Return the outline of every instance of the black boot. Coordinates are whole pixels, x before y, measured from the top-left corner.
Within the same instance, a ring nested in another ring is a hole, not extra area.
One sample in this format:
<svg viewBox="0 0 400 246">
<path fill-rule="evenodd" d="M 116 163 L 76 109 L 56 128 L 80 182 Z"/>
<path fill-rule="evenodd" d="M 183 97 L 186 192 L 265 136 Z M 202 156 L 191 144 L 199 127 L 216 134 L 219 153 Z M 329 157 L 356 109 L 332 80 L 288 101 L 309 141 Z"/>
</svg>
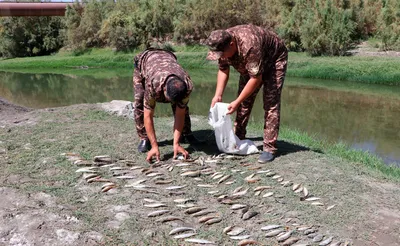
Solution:
<svg viewBox="0 0 400 246">
<path fill-rule="evenodd" d="M 138 149 L 139 152 L 144 153 L 150 150 L 151 148 L 150 143 L 148 139 L 143 139 L 141 140 L 140 140 L 139 144 L 137 149 Z"/>
<path fill-rule="evenodd" d="M 274 160 L 274 155 L 270 152 L 263 151 L 260 156 L 258 160 L 259 163 L 265 163 L 270 162 Z"/>
</svg>

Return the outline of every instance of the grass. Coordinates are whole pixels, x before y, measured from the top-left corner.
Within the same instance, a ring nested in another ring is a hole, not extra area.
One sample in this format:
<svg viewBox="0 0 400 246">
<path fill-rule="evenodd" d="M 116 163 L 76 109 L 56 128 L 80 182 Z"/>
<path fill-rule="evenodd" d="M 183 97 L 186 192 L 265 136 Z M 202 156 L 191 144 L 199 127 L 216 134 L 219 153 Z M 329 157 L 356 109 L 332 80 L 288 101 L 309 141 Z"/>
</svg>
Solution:
<svg viewBox="0 0 400 246">
<path fill-rule="evenodd" d="M 311 57 L 303 53 L 290 52 L 287 75 L 297 77 L 341 80 L 348 81 L 355 81 L 375 84 L 400 85 L 400 59 L 397 57 L 364 57 L 360 56 L 352 57 Z M 108 68 L 122 70 L 132 70 L 132 65 L 133 57 L 140 51 L 125 52 L 115 52 L 110 49 L 92 49 L 80 55 L 75 55 L 71 52 L 62 51 L 52 56 L 34 57 L 8 59 L 0 61 L 0 70 L 15 71 L 26 71 L 38 73 L 58 73 L 89 74 L 93 71 L 87 70 L 85 72 L 85 68 Z M 202 46 L 173 46 L 179 61 L 185 69 L 195 68 L 216 68 L 216 64 L 206 60 L 207 48 Z M 128 74 L 127 71 L 122 74 Z"/>
</svg>

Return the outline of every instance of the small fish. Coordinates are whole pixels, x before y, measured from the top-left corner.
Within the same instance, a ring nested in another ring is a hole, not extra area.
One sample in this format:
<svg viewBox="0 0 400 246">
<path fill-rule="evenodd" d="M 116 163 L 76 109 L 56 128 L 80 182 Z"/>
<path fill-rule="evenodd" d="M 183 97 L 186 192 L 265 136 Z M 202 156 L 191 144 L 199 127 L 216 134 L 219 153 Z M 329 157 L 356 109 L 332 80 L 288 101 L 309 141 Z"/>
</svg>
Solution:
<svg viewBox="0 0 400 246">
<path fill-rule="evenodd" d="M 179 228 L 175 228 L 169 232 L 169 235 L 173 235 L 178 233 L 187 231 L 191 231 L 195 232 L 195 229 L 190 227 L 177 227 Z"/>
<path fill-rule="evenodd" d="M 267 232 L 265 236 L 268 237 L 272 237 L 276 236 L 281 233 L 285 231 L 282 229 L 276 229 L 274 230 L 273 230 L 269 232 Z"/>
<path fill-rule="evenodd" d="M 281 181 L 281 185 L 284 187 L 287 187 L 293 184 L 292 183 L 291 181 L 283 181 L 282 183 Z"/>
<path fill-rule="evenodd" d="M 95 169 L 95 167 L 84 167 L 86 168 L 81 168 L 75 171 L 75 172 L 80 173 L 80 172 L 85 173 L 96 173 L 98 172 L 92 169 Z"/>
<path fill-rule="evenodd" d="M 263 197 L 269 197 L 273 195 L 275 193 L 273 192 L 268 192 L 264 194 Z"/>
<path fill-rule="evenodd" d="M 272 176 L 272 179 L 277 179 L 281 177 L 280 175 L 276 175 Z"/>
<path fill-rule="evenodd" d="M 323 206 L 324 204 L 320 202 L 312 202 L 311 205 L 318 206 Z"/>
<path fill-rule="evenodd" d="M 284 181 L 284 178 L 282 177 L 279 178 L 275 180 L 280 183 Z"/>
<path fill-rule="evenodd" d="M 83 176 L 83 178 L 87 180 L 95 177 L 101 177 L 97 175 L 98 174 L 92 173 L 84 173 Z"/>
<path fill-rule="evenodd" d="M 240 227 L 236 227 L 227 233 L 225 234 L 232 236 L 236 236 L 240 234 L 245 231 L 245 229 Z"/>
<path fill-rule="evenodd" d="M 192 165 L 191 163 L 179 163 L 174 166 L 180 167 Z"/>
<path fill-rule="evenodd" d="M 282 246 L 290 246 L 299 241 L 300 239 L 301 238 L 294 237 L 292 238 L 290 238 L 283 242 Z"/>
<path fill-rule="evenodd" d="M 158 218 L 160 219 L 156 220 L 156 222 L 160 222 L 163 223 L 176 220 L 184 221 L 180 218 L 175 216 L 165 216 L 167 217 Z"/>
<path fill-rule="evenodd" d="M 309 193 L 307 188 L 305 187 L 303 187 L 303 193 L 304 197 L 308 197 Z"/>
<path fill-rule="evenodd" d="M 174 165 L 169 166 L 167 169 L 169 172 L 172 172 L 174 168 Z"/>
<path fill-rule="evenodd" d="M 282 242 L 288 239 L 291 235 L 293 231 L 289 231 L 287 232 L 282 235 L 277 237 L 277 241 L 280 242 Z"/>
<path fill-rule="evenodd" d="M 109 182 L 104 184 L 101 186 L 102 189 L 108 186 L 112 186 L 116 184 L 112 182 Z"/>
<path fill-rule="evenodd" d="M 309 197 L 304 200 L 309 201 L 313 201 L 320 200 L 320 198 L 318 197 Z"/>
<path fill-rule="evenodd" d="M 188 171 L 181 174 L 180 175 L 180 176 L 187 177 L 196 177 L 200 175 L 202 173 L 198 170 L 196 171 Z"/>
<path fill-rule="evenodd" d="M 311 228 L 310 226 L 300 226 L 302 227 L 298 227 L 297 230 L 298 231 L 303 231 L 307 230 Z"/>
<path fill-rule="evenodd" d="M 301 185 L 302 184 L 294 184 L 292 188 L 293 191 L 297 190 Z"/>
<path fill-rule="evenodd" d="M 155 172 L 151 172 L 153 173 L 146 174 L 146 176 L 151 177 L 160 176 L 161 175 L 165 175 L 163 173 Z"/>
<path fill-rule="evenodd" d="M 212 191 L 206 192 L 209 194 L 216 194 L 220 191 L 217 190 Z"/>
<path fill-rule="evenodd" d="M 273 187 L 269 186 L 259 186 L 255 188 L 254 187 L 254 191 L 261 191 L 265 189 L 270 189 Z"/>
<path fill-rule="evenodd" d="M 249 189 L 250 188 L 248 188 L 244 190 L 239 192 L 234 193 L 229 197 L 233 198 L 237 198 L 241 197 L 245 195 Z"/>
<path fill-rule="evenodd" d="M 245 180 L 248 180 L 254 178 L 254 176 L 257 174 L 255 173 L 254 173 L 250 175 L 245 178 Z"/>
<path fill-rule="evenodd" d="M 198 219 L 199 224 L 200 223 L 203 223 L 207 221 L 218 217 L 215 215 L 208 215 L 203 217 L 202 217 Z"/>
<path fill-rule="evenodd" d="M 232 210 L 236 210 L 241 209 L 247 207 L 247 205 L 243 204 L 233 204 L 231 207 Z"/>
<path fill-rule="evenodd" d="M 187 242 L 188 242 L 200 244 L 215 244 L 214 242 L 202 239 L 194 238 L 189 238 L 184 240 Z"/>
<path fill-rule="evenodd" d="M 154 182 L 154 183 L 158 185 L 169 184 L 173 182 L 175 180 L 171 179 L 169 180 L 158 180 Z"/>
<path fill-rule="evenodd" d="M 303 186 L 300 187 L 293 192 L 298 193 L 299 193 L 303 191 Z"/>
<path fill-rule="evenodd" d="M 257 174 L 268 173 L 271 171 L 269 170 L 260 170 L 256 172 Z"/>
<path fill-rule="evenodd" d="M 323 237 L 323 235 L 321 234 L 319 234 L 315 236 L 312 240 L 314 242 L 318 242 L 322 241 Z"/>
<path fill-rule="evenodd" d="M 159 203 L 161 202 L 153 199 L 145 198 L 144 197 L 143 201 L 149 203 Z"/>
<path fill-rule="evenodd" d="M 275 172 L 269 172 L 265 174 L 267 177 L 271 177 L 275 175 Z"/>
<path fill-rule="evenodd" d="M 235 188 L 232 193 L 236 193 L 240 191 L 243 187 L 244 186 L 240 186 L 236 188 Z"/>
<path fill-rule="evenodd" d="M 192 214 L 200 211 L 205 209 L 205 207 L 192 207 L 188 209 L 183 212 L 187 214 Z"/>
<path fill-rule="evenodd" d="M 231 175 L 229 174 L 225 176 L 220 179 L 217 183 L 219 184 L 225 181 L 231 177 Z"/>
<path fill-rule="evenodd" d="M 336 205 L 330 205 L 332 206 L 328 206 L 326 210 L 328 210 L 328 211 L 334 208 Z"/>
<path fill-rule="evenodd" d="M 217 211 L 213 210 L 203 210 L 192 214 L 193 217 L 197 217 L 212 213 L 214 213 Z"/>
<path fill-rule="evenodd" d="M 124 175 L 116 177 L 118 179 L 134 179 L 135 177 L 136 176 L 127 175 Z"/>
<path fill-rule="evenodd" d="M 243 220 L 247 220 L 250 219 L 258 214 L 258 212 L 252 211 L 247 211 L 247 212 L 243 214 L 242 218 Z"/>
<path fill-rule="evenodd" d="M 326 239 L 321 242 L 320 242 L 319 246 L 326 246 L 332 242 L 333 238 L 334 237 L 330 237 Z"/>
<path fill-rule="evenodd" d="M 154 208 L 162 207 L 166 207 L 167 205 L 163 203 L 153 203 L 149 204 L 144 204 L 145 207 Z"/>
<path fill-rule="evenodd" d="M 181 186 L 171 186 L 164 188 L 167 190 L 172 190 L 181 189 L 187 186 L 185 185 Z"/>
<path fill-rule="evenodd" d="M 142 169 L 145 167 L 139 166 L 132 166 L 130 169 L 131 170 Z"/>
<path fill-rule="evenodd" d="M 333 242 L 328 246 L 340 246 L 342 242 L 343 241 L 335 241 L 337 242 Z"/>
<path fill-rule="evenodd" d="M 235 181 L 229 181 L 224 184 L 228 185 L 233 184 Z"/>
<path fill-rule="evenodd" d="M 254 178 L 252 179 L 245 180 L 248 182 L 246 183 L 255 183 L 261 180 L 260 178 Z"/>
<path fill-rule="evenodd" d="M 182 208 L 190 208 L 196 206 L 196 205 L 192 203 L 189 203 L 185 204 L 178 204 L 175 206 Z"/>
<path fill-rule="evenodd" d="M 254 196 L 259 196 L 261 193 L 261 191 L 256 191 L 254 194 Z"/>
<path fill-rule="evenodd" d="M 208 188 L 212 188 L 216 187 L 216 185 L 206 184 L 197 184 L 198 187 Z"/>
<path fill-rule="evenodd" d="M 240 236 L 231 236 L 230 238 L 234 240 L 242 240 L 250 238 L 251 235 L 242 235 Z"/>
<path fill-rule="evenodd" d="M 272 225 L 268 225 L 264 227 L 261 228 L 262 231 L 267 231 L 275 229 L 282 227 L 282 225 L 274 224 Z"/>
<path fill-rule="evenodd" d="M 101 189 L 103 190 L 100 191 L 105 192 L 106 192 L 114 188 L 116 188 L 116 186 L 114 185 L 109 185 L 111 186 L 107 186 Z"/>
<path fill-rule="evenodd" d="M 172 237 L 176 239 L 181 239 L 191 237 L 197 234 L 198 233 L 185 233 L 183 234 L 179 234 Z"/>
<path fill-rule="evenodd" d="M 203 179 L 199 177 L 196 177 L 192 179 L 195 179 L 193 180 L 199 181 L 203 181 Z"/>
<path fill-rule="evenodd" d="M 253 245 L 260 244 L 258 242 L 252 239 L 243 239 L 245 240 L 241 240 L 238 244 L 238 246 L 242 246 L 251 245 L 255 244 Z"/>
<path fill-rule="evenodd" d="M 308 229 L 304 231 L 304 235 L 307 235 L 317 232 L 317 229 L 313 228 L 309 228 L 311 229 Z"/>
<path fill-rule="evenodd" d="M 113 166 L 115 167 L 112 167 L 108 170 L 113 171 L 118 170 L 122 170 L 122 167 L 118 166 Z"/>
<path fill-rule="evenodd" d="M 179 199 L 174 199 L 174 202 L 177 203 L 184 203 L 192 201 L 195 201 L 193 199 L 187 198 L 177 198 Z"/>
<path fill-rule="evenodd" d="M 231 230 L 235 227 L 233 224 L 232 226 L 228 226 L 223 229 L 223 233 L 226 234 L 231 231 L 233 231 Z"/>
<path fill-rule="evenodd" d="M 162 215 L 166 213 L 170 212 L 170 210 L 156 210 L 158 211 L 154 211 L 148 214 L 147 216 L 149 217 L 153 217 Z"/>
<path fill-rule="evenodd" d="M 221 222 L 222 220 L 222 218 L 218 217 L 211 219 L 206 221 L 205 224 L 208 225 L 209 225 Z"/>
<path fill-rule="evenodd" d="M 212 178 L 214 180 L 222 178 L 224 175 L 223 174 L 219 174 L 215 176 Z"/>
</svg>

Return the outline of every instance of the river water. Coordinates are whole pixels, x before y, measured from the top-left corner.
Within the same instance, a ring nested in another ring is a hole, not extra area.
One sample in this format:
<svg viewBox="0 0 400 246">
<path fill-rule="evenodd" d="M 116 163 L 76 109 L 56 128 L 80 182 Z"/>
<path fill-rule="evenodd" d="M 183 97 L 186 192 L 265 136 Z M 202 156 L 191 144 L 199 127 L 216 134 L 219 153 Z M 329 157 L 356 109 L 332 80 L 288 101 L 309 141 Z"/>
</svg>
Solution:
<svg viewBox="0 0 400 246">
<path fill-rule="evenodd" d="M 371 85 L 349 82 L 292 78 L 286 78 L 282 96 L 282 110 L 281 117 L 282 125 L 305 132 L 319 138 L 333 142 L 341 141 L 356 149 L 366 150 L 379 156 L 387 163 L 394 163 L 400 167 L 400 87 Z M 36 108 L 56 107 L 82 103 L 90 103 L 107 102 L 113 100 L 133 100 L 132 79 L 130 70 L 123 72 L 116 76 L 106 76 L 96 77 L 97 71 L 88 71 L 88 75 L 34 74 L 26 73 L 0 72 L 0 96 L 13 103 L 27 107 Z M 188 70 L 195 84 L 195 88 L 190 99 L 190 110 L 192 114 L 201 115 L 208 115 L 209 106 L 214 93 L 216 72 L 208 70 Z M 237 74 L 233 73 L 229 82 L 223 99 L 226 103 L 234 100 L 237 93 Z M 261 90 L 255 103 L 250 122 L 255 123 L 263 123 L 263 115 Z M 155 114 L 162 116 L 171 114 L 168 105 L 158 104 Z"/>
</svg>

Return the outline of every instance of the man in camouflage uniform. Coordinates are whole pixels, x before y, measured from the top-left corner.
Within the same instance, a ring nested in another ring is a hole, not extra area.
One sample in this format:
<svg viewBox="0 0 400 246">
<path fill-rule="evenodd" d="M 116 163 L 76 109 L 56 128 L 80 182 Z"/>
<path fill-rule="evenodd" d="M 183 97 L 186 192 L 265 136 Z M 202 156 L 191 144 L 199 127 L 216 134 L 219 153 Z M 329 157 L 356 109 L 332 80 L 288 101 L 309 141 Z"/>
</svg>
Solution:
<svg viewBox="0 0 400 246">
<path fill-rule="evenodd" d="M 189 96 L 193 88 L 193 84 L 189 76 L 177 62 L 177 58 L 172 52 L 156 49 L 148 49 L 134 57 L 134 61 L 135 71 L 134 69 L 133 79 L 135 103 L 134 112 L 137 133 L 140 139 L 138 151 L 143 153 L 150 149 L 147 155 L 146 160 L 150 162 L 154 156 L 158 162 L 160 159 L 160 155 L 154 128 L 154 124 L 153 119 L 156 102 L 167 103 L 171 103 L 172 108 L 175 120 L 174 125 L 174 138 L 173 143 L 174 159 L 179 152 L 187 159 L 189 153 L 179 145 L 179 140 L 183 140 L 181 135 L 185 136 L 186 141 L 190 143 L 196 143 L 197 139 L 191 134 L 191 123 L 189 115 L 189 109 L 187 105 L 189 100 Z"/>
<path fill-rule="evenodd" d="M 256 96 L 261 87 L 263 86 L 263 107 L 265 111 L 264 122 L 264 126 L 263 151 L 258 160 L 262 164 L 273 160 L 276 152 L 276 142 L 278 137 L 280 118 L 280 102 L 281 92 L 287 67 L 288 53 L 283 41 L 274 33 L 257 26 L 251 25 L 240 25 L 224 30 L 217 30 L 212 32 L 205 43 L 209 47 L 210 51 L 206 58 L 210 60 L 218 60 L 219 66 L 215 96 L 212 100 L 211 107 L 217 102 L 221 102 L 223 93 L 229 78 L 230 65 L 234 67 L 240 74 L 239 86 L 237 99 L 230 103 L 228 107 L 228 115 L 238 110 L 234 126 L 236 135 L 241 139 L 245 138 L 248 121 Z"/>
</svg>

